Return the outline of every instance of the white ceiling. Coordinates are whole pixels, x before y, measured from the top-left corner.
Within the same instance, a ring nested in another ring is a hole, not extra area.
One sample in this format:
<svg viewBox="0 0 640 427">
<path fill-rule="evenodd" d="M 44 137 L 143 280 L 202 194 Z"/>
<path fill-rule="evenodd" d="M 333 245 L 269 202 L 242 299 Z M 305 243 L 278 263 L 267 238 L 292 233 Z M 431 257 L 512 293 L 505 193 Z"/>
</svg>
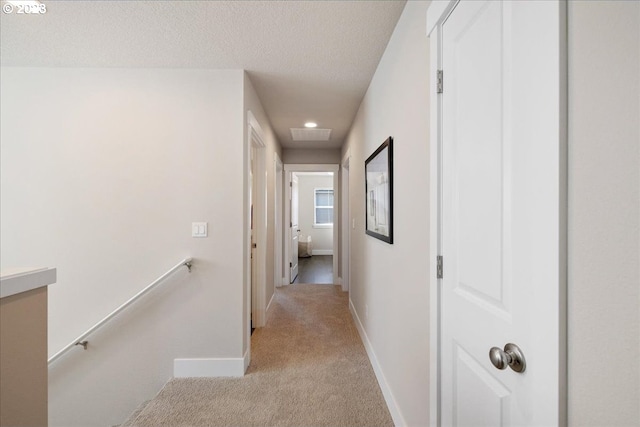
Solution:
<svg viewBox="0 0 640 427">
<path fill-rule="evenodd" d="M 310 148 L 340 147 L 345 137 L 406 1 L 169 1 L 45 1 L 47 14 L 37 16 L 2 14 L 0 34 L 0 58 L 3 66 L 94 67 L 246 69 L 283 147 Z M 293 142 L 289 128 L 301 128 L 309 120 L 315 121 L 319 128 L 333 129 L 329 142 Z"/>
</svg>

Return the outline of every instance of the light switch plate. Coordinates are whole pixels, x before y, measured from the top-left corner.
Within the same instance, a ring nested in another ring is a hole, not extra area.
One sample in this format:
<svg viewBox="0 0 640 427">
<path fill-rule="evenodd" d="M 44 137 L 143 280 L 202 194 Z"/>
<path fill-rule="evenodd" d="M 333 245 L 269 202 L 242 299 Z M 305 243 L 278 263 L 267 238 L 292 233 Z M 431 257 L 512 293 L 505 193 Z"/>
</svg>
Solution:
<svg viewBox="0 0 640 427">
<path fill-rule="evenodd" d="M 208 231 L 207 222 L 193 222 L 192 225 L 192 237 L 207 237 L 208 233 Z"/>
</svg>

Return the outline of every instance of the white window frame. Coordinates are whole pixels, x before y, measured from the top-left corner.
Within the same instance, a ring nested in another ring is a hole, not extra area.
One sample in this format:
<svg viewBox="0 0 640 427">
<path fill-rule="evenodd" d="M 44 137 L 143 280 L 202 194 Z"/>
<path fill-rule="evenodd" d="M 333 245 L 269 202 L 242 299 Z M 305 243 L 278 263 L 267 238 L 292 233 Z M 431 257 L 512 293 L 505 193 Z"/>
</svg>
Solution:
<svg viewBox="0 0 640 427">
<path fill-rule="evenodd" d="M 313 198 L 314 204 L 314 217 L 313 228 L 333 228 L 333 223 L 335 211 L 334 212 L 335 207 L 335 193 L 333 188 L 314 188 L 314 194 Z M 334 198 L 333 202 L 334 202 L 331 206 L 319 206 L 316 204 L 317 198 L 317 191 L 330 191 Z M 327 223 L 317 224 L 317 208 L 328 208 L 332 209 L 332 223 Z"/>
</svg>

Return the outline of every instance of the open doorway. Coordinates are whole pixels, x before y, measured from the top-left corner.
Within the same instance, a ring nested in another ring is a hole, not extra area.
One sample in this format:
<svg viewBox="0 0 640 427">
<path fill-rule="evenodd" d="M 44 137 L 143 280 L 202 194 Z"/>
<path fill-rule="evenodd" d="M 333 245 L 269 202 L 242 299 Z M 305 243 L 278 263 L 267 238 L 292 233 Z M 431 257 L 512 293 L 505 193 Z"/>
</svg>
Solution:
<svg viewBox="0 0 640 427">
<path fill-rule="evenodd" d="M 333 284 L 333 255 L 334 199 L 333 172 L 292 172 L 292 221 L 295 233 L 292 245 L 297 241 L 297 248 L 293 247 L 292 256 L 297 252 L 297 259 L 291 259 L 295 267 L 292 274 L 293 284 Z"/>
<path fill-rule="evenodd" d="M 285 165 L 286 178 L 289 189 L 285 212 L 285 230 L 288 230 L 285 248 L 285 258 L 289 263 L 287 284 L 338 284 L 337 276 L 338 256 L 338 203 L 339 199 L 338 176 L 339 165 Z"/>
</svg>

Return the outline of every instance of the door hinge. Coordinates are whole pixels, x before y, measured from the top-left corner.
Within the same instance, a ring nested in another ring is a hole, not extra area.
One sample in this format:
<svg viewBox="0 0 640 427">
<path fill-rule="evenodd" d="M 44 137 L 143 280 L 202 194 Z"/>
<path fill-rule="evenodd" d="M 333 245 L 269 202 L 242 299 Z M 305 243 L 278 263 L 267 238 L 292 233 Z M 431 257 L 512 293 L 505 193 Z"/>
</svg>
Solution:
<svg viewBox="0 0 640 427">
<path fill-rule="evenodd" d="M 292 262 L 290 262 L 290 268 L 292 268 Z"/>
<path fill-rule="evenodd" d="M 443 93 L 443 70 L 437 70 L 437 92 L 438 94 Z"/>
<path fill-rule="evenodd" d="M 292 187 L 292 183 L 290 180 L 289 185 L 290 183 L 290 187 Z"/>
<path fill-rule="evenodd" d="M 443 256 L 439 256 L 441 255 L 437 256 L 437 277 L 438 279 L 442 279 L 443 277 Z"/>
</svg>

